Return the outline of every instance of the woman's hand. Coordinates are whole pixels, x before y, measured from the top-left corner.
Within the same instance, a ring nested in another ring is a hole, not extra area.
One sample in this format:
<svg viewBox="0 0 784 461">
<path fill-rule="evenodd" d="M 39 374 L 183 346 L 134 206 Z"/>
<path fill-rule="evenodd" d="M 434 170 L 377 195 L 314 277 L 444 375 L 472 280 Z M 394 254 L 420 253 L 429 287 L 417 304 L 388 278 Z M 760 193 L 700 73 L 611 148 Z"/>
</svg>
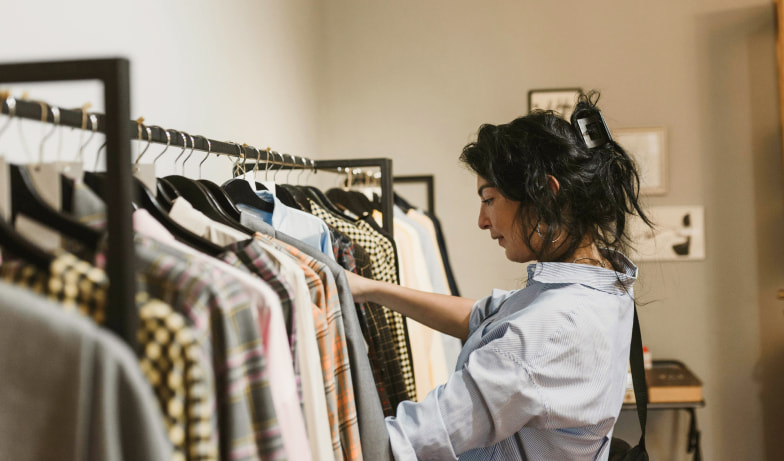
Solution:
<svg viewBox="0 0 784 461">
<path fill-rule="evenodd" d="M 394 310 L 421 323 L 437 330 L 456 337 L 465 340 L 468 333 L 468 321 L 471 309 L 475 301 L 470 299 L 426 292 L 415 290 L 391 283 L 364 278 L 353 273 L 346 271 L 348 281 L 355 303 L 373 302 Z"/>
<path fill-rule="evenodd" d="M 355 303 L 363 303 L 371 300 L 366 297 L 371 291 L 372 286 L 376 281 L 362 277 L 350 271 L 344 270 L 346 274 L 352 295 Z"/>
</svg>

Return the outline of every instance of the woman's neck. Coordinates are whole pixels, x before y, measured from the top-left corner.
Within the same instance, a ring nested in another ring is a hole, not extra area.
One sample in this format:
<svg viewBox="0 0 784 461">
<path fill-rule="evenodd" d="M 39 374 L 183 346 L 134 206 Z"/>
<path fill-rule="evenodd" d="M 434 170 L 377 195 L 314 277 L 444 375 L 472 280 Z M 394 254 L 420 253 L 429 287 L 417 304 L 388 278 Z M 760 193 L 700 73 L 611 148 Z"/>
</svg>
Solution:
<svg viewBox="0 0 784 461">
<path fill-rule="evenodd" d="M 565 262 L 592 265 L 607 268 L 605 267 L 610 267 L 609 261 L 604 258 L 596 245 L 590 237 L 585 237 L 580 245 L 570 257 L 564 259 Z"/>
</svg>

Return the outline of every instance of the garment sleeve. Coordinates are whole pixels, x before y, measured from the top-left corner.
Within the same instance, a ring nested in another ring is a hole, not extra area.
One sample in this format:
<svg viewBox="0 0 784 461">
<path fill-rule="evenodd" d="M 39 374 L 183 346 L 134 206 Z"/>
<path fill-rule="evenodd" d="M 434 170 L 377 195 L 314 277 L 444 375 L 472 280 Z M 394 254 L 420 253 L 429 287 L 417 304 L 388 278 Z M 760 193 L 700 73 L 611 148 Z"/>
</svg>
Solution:
<svg viewBox="0 0 784 461">
<path fill-rule="evenodd" d="M 517 290 L 508 291 L 497 289 L 493 289 L 492 294 L 477 301 L 473 307 L 469 319 L 469 334 L 471 334 L 487 317 L 493 314 L 498 310 L 505 300 L 514 294 Z"/>
<path fill-rule="evenodd" d="M 419 403 L 405 401 L 398 406 L 396 417 L 387 417 L 386 422 L 394 455 L 396 460 L 421 459 L 454 460 L 461 454 L 472 449 L 491 445 L 512 435 L 533 418 L 546 418 L 546 404 L 530 367 L 511 354 L 502 351 L 497 342 L 512 339 L 503 336 L 498 339 L 471 353 L 468 361 L 463 368 L 451 376 L 447 383 L 433 390 Z"/>
</svg>

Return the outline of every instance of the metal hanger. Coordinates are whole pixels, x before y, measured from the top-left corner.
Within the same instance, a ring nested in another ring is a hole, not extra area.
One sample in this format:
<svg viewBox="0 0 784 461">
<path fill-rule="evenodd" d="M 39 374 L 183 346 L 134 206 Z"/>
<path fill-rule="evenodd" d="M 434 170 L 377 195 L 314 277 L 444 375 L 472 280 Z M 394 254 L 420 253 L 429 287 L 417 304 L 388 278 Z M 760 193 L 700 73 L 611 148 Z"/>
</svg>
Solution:
<svg viewBox="0 0 784 461">
<path fill-rule="evenodd" d="M 251 187 L 247 180 L 238 178 L 232 178 L 224 183 L 221 187 L 225 190 L 232 201 L 236 205 L 245 205 L 272 213 L 274 207 L 274 203 L 267 202 L 260 198 Z M 243 178 L 245 175 L 244 169 L 245 157 L 245 152 L 237 143 L 231 143 L 236 145 L 239 151 L 243 168 Z"/>
</svg>

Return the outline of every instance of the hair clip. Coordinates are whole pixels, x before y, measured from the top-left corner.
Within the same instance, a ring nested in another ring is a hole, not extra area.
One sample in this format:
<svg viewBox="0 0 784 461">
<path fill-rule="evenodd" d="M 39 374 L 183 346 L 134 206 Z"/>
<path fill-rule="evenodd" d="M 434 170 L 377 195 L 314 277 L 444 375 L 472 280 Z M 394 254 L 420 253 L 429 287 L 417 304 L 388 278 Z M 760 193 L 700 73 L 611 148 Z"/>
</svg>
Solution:
<svg viewBox="0 0 784 461">
<path fill-rule="evenodd" d="M 588 116 L 577 119 L 577 127 L 587 147 L 591 149 L 605 145 L 607 142 L 612 141 L 612 137 L 603 117 L 600 111 L 594 110 Z"/>
</svg>

